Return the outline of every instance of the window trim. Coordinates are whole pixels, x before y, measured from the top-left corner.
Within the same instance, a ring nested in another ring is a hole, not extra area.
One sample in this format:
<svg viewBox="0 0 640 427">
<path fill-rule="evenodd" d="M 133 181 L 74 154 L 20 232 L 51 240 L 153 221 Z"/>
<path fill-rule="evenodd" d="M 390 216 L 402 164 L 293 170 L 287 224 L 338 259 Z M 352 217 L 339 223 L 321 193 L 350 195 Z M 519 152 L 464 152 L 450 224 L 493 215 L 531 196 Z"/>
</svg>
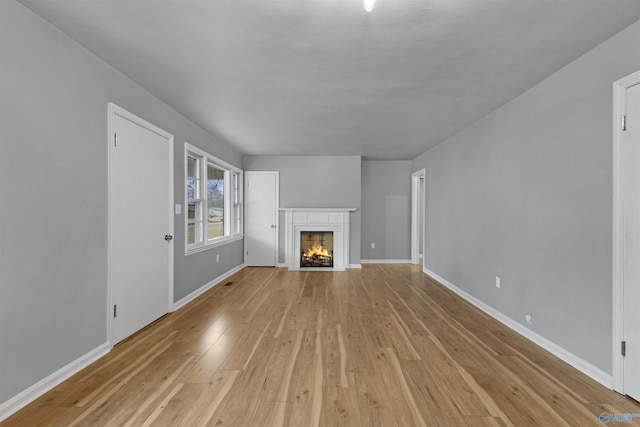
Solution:
<svg viewBox="0 0 640 427">
<path fill-rule="evenodd" d="M 186 142 L 184 148 L 184 176 L 183 180 L 184 202 L 184 228 L 185 256 L 200 252 L 244 239 L 243 220 L 243 170 L 234 166 L 207 152 Z M 207 227 L 208 207 L 206 193 L 206 175 L 209 164 L 224 171 L 224 212 L 225 221 L 224 225 L 225 235 L 211 240 L 206 239 Z M 188 243 L 189 213 L 189 200 L 187 187 L 188 171 L 188 160 L 191 156 L 199 159 L 198 175 L 199 187 L 198 192 L 204 194 L 197 194 L 200 207 L 203 224 L 202 240 L 192 244 Z M 238 187 L 236 192 L 234 186 L 237 181 Z M 239 211 L 239 217 L 237 217 L 235 211 Z"/>
</svg>

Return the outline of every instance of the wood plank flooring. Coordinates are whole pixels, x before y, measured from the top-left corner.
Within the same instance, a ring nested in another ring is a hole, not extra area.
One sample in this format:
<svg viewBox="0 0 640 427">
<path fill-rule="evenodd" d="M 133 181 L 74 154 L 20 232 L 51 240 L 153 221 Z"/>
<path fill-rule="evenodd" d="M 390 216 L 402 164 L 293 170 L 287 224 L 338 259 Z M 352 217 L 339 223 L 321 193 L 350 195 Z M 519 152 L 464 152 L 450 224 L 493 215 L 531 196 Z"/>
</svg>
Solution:
<svg viewBox="0 0 640 427">
<path fill-rule="evenodd" d="M 160 320 L 113 349 L 109 354 L 1 423 L 5 426 L 434 426 L 602 426 L 599 414 L 640 413 L 640 404 L 605 388 L 475 308 L 423 274 L 417 265 L 365 265 L 362 270 L 343 272 L 292 272 L 282 269 L 246 268 L 184 307 Z M 640 425 L 639 417 L 630 425 Z"/>
</svg>

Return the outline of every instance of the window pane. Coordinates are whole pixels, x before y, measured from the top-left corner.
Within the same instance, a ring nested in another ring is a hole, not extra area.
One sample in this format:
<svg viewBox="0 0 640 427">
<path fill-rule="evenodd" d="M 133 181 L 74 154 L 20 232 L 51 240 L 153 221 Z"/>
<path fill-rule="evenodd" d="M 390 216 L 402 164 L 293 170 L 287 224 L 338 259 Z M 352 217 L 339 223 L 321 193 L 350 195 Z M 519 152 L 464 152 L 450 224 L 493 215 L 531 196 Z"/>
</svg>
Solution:
<svg viewBox="0 0 640 427">
<path fill-rule="evenodd" d="M 196 189 L 197 181 L 191 178 L 187 178 L 187 198 L 192 199 L 196 198 Z"/>
<path fill-rule="evenodd" d="M 207 195 L 208 217 L 208 239 L 224 236 L 224 181 L 225 171 L 217 168 L 209 163 L 207 170 Z"/>
<path fill-rule="evenodd" d="M 233 235 L 240 233 L 241 227 L 241 205 L 234 205 L 233 209 L 234 211 L 234 228 L 232 232 Z"/>
<path fill-rule="evenodd" d="M 189 203 L 188 206 L 187 220 L 188 224 L 192 224 L 195 222 L 196 216 L 196 203 Z"/>
<path fill-rule="evenodd" d="M 199 160 L 192 157 L 187 157 L 187 183 L 186 181 L 187 188 L 187 198 L 192 199 L 198 198 L 198 184 L 199 180 L 198 173 L 198 166 Z"/>
<path fill-rule="evenodd" d="M 224 236 L 224 230 L 223 223 L 221 222 L 209 222 L 208 225 L 208 240 Z"/>
<path fill-rule="evenodd" d="M 202 242 L 202 222 L 195 222 L 187 225 L 187 240 L 188 244 L 193 244 Z"/>
<path fill-rule="evenodd" d="M 192 157 L 188 157 L 187 166 L 187 177 L 193 178 L 197 178 L 197 159 L 196 159 Z"/>
<path fill-rule="evenodd" d="M 187 243 L 190 244 L 198 243 L 202 242 L 203 236 L 203 221 L 201 217 L 201 206 L 202 202 L 194 202 L 188 203 L 187 210 Z"/>
<path fill-rule="evenodd" d="M 233 175 L 233 186 L 234 190 L 233 203 L 238 203 L 239 201 L 239 174 L 235 173 Z"/>
<path fill-rule="evenodd" d="M 188 224 L 187 229 L 187 242 L 188 244 L 192 244 L 195 243 L 195 224 Z"/>
<path fill-rule="evenodd" d="M 202 243 L 202 230 L 203 226 L 202 222 L 195 222 L 187 225 L 187 243 L 189 244 Z"/>
<path fill-rule="evenodd" d="M 196 208 L 195 203 L 188 203 L 187 222 L 187 241 L 189 245 L 195 243 L 195 222 Z"/>
</svg>

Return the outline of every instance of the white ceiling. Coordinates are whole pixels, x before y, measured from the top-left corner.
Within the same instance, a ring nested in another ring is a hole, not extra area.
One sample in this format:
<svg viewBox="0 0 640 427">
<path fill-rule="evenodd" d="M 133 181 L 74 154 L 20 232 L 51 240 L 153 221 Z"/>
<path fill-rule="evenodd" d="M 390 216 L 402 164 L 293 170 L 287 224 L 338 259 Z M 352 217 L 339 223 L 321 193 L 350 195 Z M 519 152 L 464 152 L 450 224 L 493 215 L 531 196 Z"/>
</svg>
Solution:
<svg viewBox="0 0 640 427">
<path fill-rule="evenodd" d="M 25 5 L 197 124 L 249 155 L 360 155 L 372 159 L 411 159 L 508 101 L 640 18 L 640 0 L 378 0 L 372 13 L 364 12 L 361 0 L 19 0 Z"/>
</svg>

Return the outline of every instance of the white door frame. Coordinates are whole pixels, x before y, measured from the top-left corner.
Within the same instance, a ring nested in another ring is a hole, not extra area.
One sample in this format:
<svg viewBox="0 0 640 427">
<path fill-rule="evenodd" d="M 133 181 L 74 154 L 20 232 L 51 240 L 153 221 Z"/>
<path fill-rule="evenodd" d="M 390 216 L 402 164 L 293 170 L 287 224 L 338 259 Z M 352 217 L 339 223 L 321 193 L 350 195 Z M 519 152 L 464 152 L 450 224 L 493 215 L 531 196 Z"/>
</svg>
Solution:
<svg viewBox="0 0 640 427">
<path fill-rule="evenodd" d="M 113 285 L 112 263 L 113 237 L 112 232 L 113 228 L 112 199 L 113 151 L 115 148 L 115 117 L 119 116 L 135 123 L 169 140 L 170 148 L 169 156 L 171 165 L 174 165 L 174 136 L 154 125 L 120 107 L 113 103 L 108 102 L 108 133 L 107 137 L 108 151 L 108 234 L 107 239 L 108 251 L 107 255 L 108 259 L 107 282 L 108 287 L 107 304 L 107 336 L 110 349 L 114 346 L 112 335 L 112 330 L 113 314 L 112 310 L 113 304 Z M 169 272 L 167 295 L 167 314 L 172 311 L 174 292 L 174 244 L 169 244 L 169 258 L 171 261 L 168 266 Z M 168 188 L 170 205 L 168 209 L 170 217 L 169 226 L 169 234 L 173 236 L 175 243 L 174 220 L 171 209 L 174 205 L 174 187 Z M 169 178 L 171 183 L 174 183 L 174 169 L 172 166 L 169 171 Z"/>
<path fill-rule="evenodd" d="M 411 264 L 419 264 L 419 252 L 420 242 L 422 241 L 424 251 L 424 233 L 420 234 L 419 220 L 424 223 L 424 211 L 422 218 L 419 218 L 420 206 L 420 199 L 425 200 L 425 195 L 426 181 L 421 195 L 420 188 L 420 179 L 425 179 L 426 171 L 424 168 L 412 173 L 411 180 L 412 185 L 411 194 L 412 199 L 411 208 Z"/>
<path fill-rule="evenodd" d="M 245 199 L 244 208 L 245 210 L 244 215 L 245 221 L 249 218 L 247 210 L 247 205 L 246 198 L 248 197 L 249 191 L 247 187 L 249 182 L 248 175 L 275 175 L 276 188 L 275 201 L 276 234 L 275 243 L 275 267 L 280 266 L 279 259 L 279 209 L 280 205 L 279 200 L 279 171 L 245 171 L 244 187 L 244 195 Z M 247 259 L 246 250 L 243 251 L 244 261 L 243 259 L 244 265 L 247 265 Z M 247 227 L 245 225 L 244 229 L 246 234 Z"/>
<path fill-rule="evenodd" d="M 613 260 L 612 295 L 613 305 L 612 309 L 613 339 L 612 347 L 613 353 L 612 377 L 614 390 L 624 394 L 624 359 L 621 353 L 621 343 L 624 337 L 624 305 L 625 241 L 625 169 L 624 165 L 625 149 L 622 140 L 621 117 L 626 114 L 626 93 L 627 89 L 640 83 L 640 71 L 639 71 L 615 82 L 613 86 L 614 95 L 613 122 Z"/>
</svg>

